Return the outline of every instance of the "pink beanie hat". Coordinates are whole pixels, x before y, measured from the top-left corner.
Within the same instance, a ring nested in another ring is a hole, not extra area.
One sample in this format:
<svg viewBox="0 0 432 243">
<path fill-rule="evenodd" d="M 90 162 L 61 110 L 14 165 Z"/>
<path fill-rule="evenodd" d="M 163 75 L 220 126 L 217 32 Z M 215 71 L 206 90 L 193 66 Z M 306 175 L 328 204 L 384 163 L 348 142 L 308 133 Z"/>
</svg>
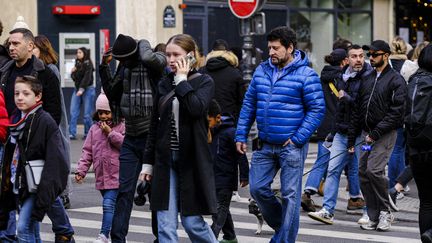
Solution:
<svg viewBox="0 0 432 243">
<path fill-rule="evenodd" d="M 109 102 L 105 94 L 103 93 L 101 93 L 98 97 L 96 101 L 96 110 L 112 111 L 110 109 Z"/>
</svg>

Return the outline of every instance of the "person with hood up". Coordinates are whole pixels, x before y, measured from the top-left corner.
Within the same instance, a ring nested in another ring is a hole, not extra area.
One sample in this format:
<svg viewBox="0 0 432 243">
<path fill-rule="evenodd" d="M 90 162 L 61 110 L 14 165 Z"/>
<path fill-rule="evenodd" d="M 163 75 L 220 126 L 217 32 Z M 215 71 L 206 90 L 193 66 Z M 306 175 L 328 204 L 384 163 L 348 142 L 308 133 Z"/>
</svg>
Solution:
<svg viewBox="0 0 432 243">
<path fill-rule="evenodd" d="M 215 86 L 215 95 L 214 97 L 219 104 L 223 113 L 228 113 L 233 115 L 236 120 L 237 120 L 248 84 L 242 77 L 241 71 L 237 68 L 239 64 L 237 57 L 233 52 L 226 50 L 214 49 L 206 56 L 206 64 L 202 71 L 202 72 L 207 74 L 214 80 Z"/>
</svg>

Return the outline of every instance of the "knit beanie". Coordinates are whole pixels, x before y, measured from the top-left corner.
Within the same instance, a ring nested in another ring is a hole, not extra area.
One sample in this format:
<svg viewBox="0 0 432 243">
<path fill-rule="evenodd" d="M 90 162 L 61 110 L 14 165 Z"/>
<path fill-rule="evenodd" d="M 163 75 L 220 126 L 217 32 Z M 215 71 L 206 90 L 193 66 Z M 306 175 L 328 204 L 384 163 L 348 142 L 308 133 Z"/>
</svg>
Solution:
<svg viewBox="0 0 432 243">
<path fill-rule="evenodd" d="M 109 104 L 109 102 L 105 94 L 101 93 L 98 97 L 96 101 L 96 110 L 111 111 Z"/>
<path fill-rule="evenodd" d="M 12 30 L 14 30 L 20 28 L 28 29 L 28 30 L 30 29 L 26 22 L 24 22 L 24 17 L 22 16 L 18 16 L 16 22 L 12 28 Z"/>
<path fill-rule="evenodd" d="M 123 35 L 124 34 L 119 34 L 116 39 L 113 45 L 112 52 L 112 56 L 117 59 L 122 58 L 126 58 L 134 54 L 137 50 L 138 45 L 136 40 L 129 36 Z"/>
</svg>

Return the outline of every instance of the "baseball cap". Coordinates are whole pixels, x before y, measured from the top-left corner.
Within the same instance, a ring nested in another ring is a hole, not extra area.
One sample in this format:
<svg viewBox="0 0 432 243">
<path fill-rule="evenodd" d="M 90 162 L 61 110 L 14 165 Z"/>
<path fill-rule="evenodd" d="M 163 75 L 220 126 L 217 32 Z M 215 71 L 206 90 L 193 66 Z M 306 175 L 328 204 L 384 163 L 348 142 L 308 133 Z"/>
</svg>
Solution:
<svg viewBox="0 0 432 243">
<path fill-rule="evenodd" d="M 391 51 L 390 47 L 388 43 L 382 40 L 375 40 L 369 45 L 364 45 L 363 44 L 362 49 L 367 51 L 369 50 L 376 51 L 382 51 L 386 53 L 391 53 Z"/>
</svg>

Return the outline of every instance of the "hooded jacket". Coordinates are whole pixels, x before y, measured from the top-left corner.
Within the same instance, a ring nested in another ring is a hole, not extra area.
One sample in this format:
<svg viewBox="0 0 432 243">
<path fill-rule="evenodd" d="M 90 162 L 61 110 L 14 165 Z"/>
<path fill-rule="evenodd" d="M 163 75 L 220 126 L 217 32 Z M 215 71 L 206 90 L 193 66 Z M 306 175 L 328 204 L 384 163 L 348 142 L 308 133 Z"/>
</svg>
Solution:
<svg viewBox="0 0 432 243">
<path fill-rule="evenodd" d="M 227 188 L 236 191 L 238 186 L 239 168 L 240 170 L 240 181 L 248 181 L 248 177 L 249 169 L 247 157 L 237 152 L 234 139 L 235 137 L 235 121 L 233 117 L 229 116 L 222 116 L 222 123 L 213 129 L 212 136 L 211 150 L 213 158 L 214 164 L 215 183 L 216 189 Z"/>
<path fill-rule="evenodd" d="M 89 131 L 83 146 L 83 151 L 75 174 L 78 174 L 84 178 L 92 164 L 95 172 L 95 182 L 97 190 L 112 189 L 117 189 L 119 186 L 119 172 L 120 164 L 119 159 L 120 151 L 124 138 L 125 127 L 123 122 L 111 128 L 113 129 L 108 135 L 104 134 L 99 124 L 93 124 Z"/>
<path fill-rule="evenodd" d="M 237 127 L 236 138 L 236 142 L 246 142 L 248 133 L 252 125 L 256 118 L 258 129 L 258 136 L 262 141 L 273 144 L 284 144 L 289 138 L 296 146 L 301 147 L 307 143 L 310 137 L 320 124 L 325 114 L 325 102 L 321 84 L 318 76 L 314 70 L 308 66 L 309 62 L 306 54 L 302 51 L 296 50 L 294 54 L 294 58 L 290 63 L 280 70 L 271 63 L 269 59 L 261 64 L 254 73 L 252 81 L 245 96 Z"/>
<path fill-rule="evenodd" d="M 325 65 L 321 73 L 321 78 L 320 78 L 324 95 L 326 110 L 324 118 L 322 122 L 317 131 L 317 140 L 324 140 L 328 134 L 332 132 L 334 129 L 338 99 L 331 89 L 329 85 L 330 83 L 334 83 L 335 87 L 339 84 L 338 83 L 342 81 L 342 71 L 341 67 L 337 66 Z"/>
<path fill-rule="evenodd" d="M 207 56 L 207 61 L 206 66 L 202 69 L 202 73 L 206 73 L 214 80 L 215 86 L 215 95 L 214 97 L 220 106 L 223 113 L 228 113 L 234 116 L 235 119 L 238 119 L 239 114 L 248 83 L 243 80 L 241 72 L 236 68 L 238 65 L 238 60 L 234 53 L 227 51 L 212 51 Z"/>
</svg>

